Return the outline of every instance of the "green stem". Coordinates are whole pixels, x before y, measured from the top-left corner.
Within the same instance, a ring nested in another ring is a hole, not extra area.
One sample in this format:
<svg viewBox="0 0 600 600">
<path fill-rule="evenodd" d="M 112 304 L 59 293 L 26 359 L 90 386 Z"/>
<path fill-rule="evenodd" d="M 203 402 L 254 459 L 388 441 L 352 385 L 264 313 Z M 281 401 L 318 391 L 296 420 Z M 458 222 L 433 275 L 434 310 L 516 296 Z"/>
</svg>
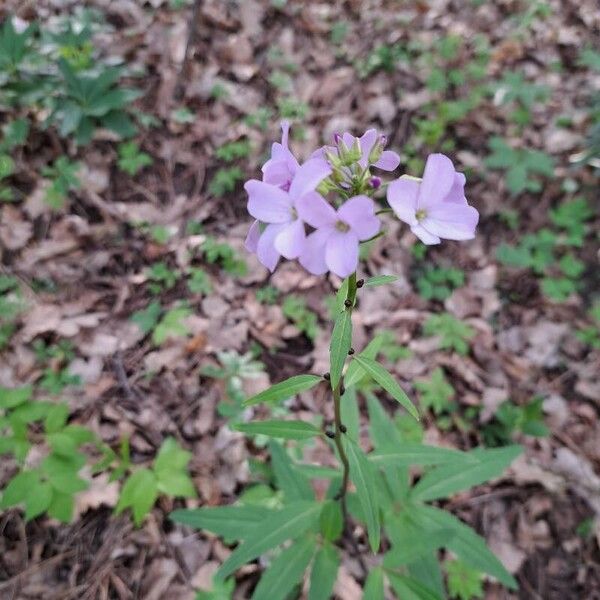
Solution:
<svg viewBox="0 0 600 600">
<path fill-rule="evenodd" d="M 343 383 L 343 376 L 333 391 L 334 409 L 335 444 L 343 467 L 343 477 L 342 484 L 338 496 L 341 502 L 343 515 L 345 524 L 347 521 L 347 515 L 346 496 L 349 479 L 349 463 L 345 449 L 343 445 L 342 440 L 341 399 Z M 348 277 L 348 289 L 346 299 L 346 310 L 351 313 L 355 303 L 357 291 L 357 284 L 356 271 Z"/>
</svg>

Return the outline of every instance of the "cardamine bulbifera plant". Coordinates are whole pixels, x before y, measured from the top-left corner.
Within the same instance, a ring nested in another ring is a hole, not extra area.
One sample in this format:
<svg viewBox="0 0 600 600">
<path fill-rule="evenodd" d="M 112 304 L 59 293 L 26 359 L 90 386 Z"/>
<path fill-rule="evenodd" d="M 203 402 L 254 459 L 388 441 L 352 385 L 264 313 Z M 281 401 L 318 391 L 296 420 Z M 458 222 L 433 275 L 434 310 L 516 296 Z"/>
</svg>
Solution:
<svg viewBox="0 0 600 600">
<path fill-rule="evenodd" d="M 391 283 L 396 277 L 384 275 L 368 278 L 361 273 L 359 245 L 385 234 L 384 219 L 399 217 L 424 244 L 439 244 L 442 239 L 462 241 L 474 238 L 479 215 L 464 197 L 465 175 L 456 171 L 451 160 L 442 154 L 429 155 L 422 178 L 404 175 L 385 184 L 377 173 L 395 171 L 401 162 L 397 153 L 385 149 L 387 139 L 372 128 L 357 138 L 348 133 L 334 135 L 334 144 L 317 149 L 302 165 L 288 148 L 289 125 L 284 122 L 282 142 L 273 144 L 270 158 L 262 168 L 262 179 L 247 181 L 248 211 L 254 219 L 245 244 L 271 272 L 282 258 L 296 260 L 311 274 L 322 275 L 330 271 L 344 280 L 337 293 L 328 374 L 298 374 L 246 400 L 244 406 L 273 405 L 321 384 L 330 387 L 334 418 L 332 428 L 317 427 L 313 422 L 285 419 L 236 423 L 233 428 L 251 436 L 270 437 L 269 485 L 280 491 L 264 503 L 258 494 L 244 494 L 235 505 L 181 510 L 171 513 L 172 520 L 217 534 L 236 547 L 215 574 L 213 592 L 206 592 L 204 598 L 230 598 L 236 585 L 232 575 L 245 564 L 262 557 L 266 567 L 251 596 L 252 600 L 283 600 L 299 597 L 304 585 L 309 600 L 332 598 L 343 549 L 356 560 L 366 600 L 390 598 L 390 587 L 398 598 L 428 600 L 444 599 L 457 577 L 468 577 L 477 594 L 486 575 L 513 589 L 516 582 L 473 529 L 433 503 L 499 475 L 520 452 L 520 446 L 462 451 L 416 443 L 398 427 L 377 394 L 386 394 L 418 421 L 418 411 L 394 377 L 378 359 L 384 338 L 379 334 L 359 353 L 352 348 L 352 314 L 369 287 Z M 282 442 L 301 445 L 319 437 L 334 451 L 339 467 L 335 469 L 294 460 Z M 369 419 L 370 453 L 360 443 L 358 396 L 365 397 Z M 317 499 L 313 479 L 329 480 L 326 496 Z"/>
</svg>

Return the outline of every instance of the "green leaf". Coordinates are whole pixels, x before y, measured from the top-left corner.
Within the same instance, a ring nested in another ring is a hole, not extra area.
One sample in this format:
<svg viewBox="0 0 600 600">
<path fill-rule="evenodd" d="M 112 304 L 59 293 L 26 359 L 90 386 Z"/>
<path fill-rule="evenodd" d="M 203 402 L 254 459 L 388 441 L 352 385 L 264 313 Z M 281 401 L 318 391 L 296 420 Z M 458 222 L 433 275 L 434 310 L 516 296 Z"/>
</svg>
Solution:
<svg viewBox="0 0 600 600">
<path fill-rule="evenodd" d="M 326 542 L 317 553 L 312 566 L 309 591 L 308 600 L 329 600 L 332 596 L 333 588 L 336 580 L 340 562 L 340 558 L 338 550 L 331 544 Z"/>
<path fill-rule="evenodd" d="M 164 472 L 173 470 L 184 471 L 192 457 L 191 452 L 183 449 L 173 437 L 169 437 L 164 440 L 154 461 L 153 469 L 157 474 Z"/>
<path fill-rule="evenodd" d="M 77 452 L 77 445 L 71 436 L 61 433 L 53 433 L 47 435 L 47 441 L 54 452 L 59 455 L 68 459 L 75 453 Z"/>
<path fill-rule="evenodd" d="M 357 361 L 351 361 L 344 377 L 344 384 L 347 389 L 361 382 L 361 380 L 366 376 L 364 370 Z M 361 356 L 374 359 L 380 351 L 387 337 L 383 334 L 379 334 L 374 337 L 360 354 Z"/>
<path fill-rule="evenodd" d="M 559 301 L 563 301 L 567 300 L 569 296 L 577 290 L 575 282 L 570 279 L 564 278 L 558 278 L 544 277 L 541 282 L 541 288 L 544 294 L 553 299 Z"/>
<path fill-rule="evenodd" d="M 133 322 L 140 328 L 143 333 L 148 333 L 153 330 L 158 322 L 162 309 L 161 304 L 157 301 L 152 301 L 147 307 L 147 308 L 136 312 L 132 315 L 131 320 Z"/>
<path fill-rule="evenodd" d="M 389 533 L 393 546 L 385 555 L 383 564 L 386 569 L 398 569 L 434 553 L 441 548 L 447 546 L 454 534 L 451 528 L 441 529 L 423 535 L 423 530 L 415 525 L 411 520 L 407 519 L 398 528 L 397 532 L 394 527 L 394 520 L 386 524 L 386 529 Z"/>
<path fill-rule="evenodd" d="M 460 354 L 467 354 L 469 349 L 468 341 L 475 335 L 475 330 L 470 326 L 448 313 L 430 316 L 424 324 L 423 329 L 424 333 L 429 336 L 440 336 L 441 340 L 440 347 L 443 349 L 453 349 Z"/>
<path fill-rule="evenodd" d="M 387 572 L 388 577 L 391 584 L 398 597 L 409 600 L 438 600 L 442 600 L 442 597 L 432 590 L 413 578 L 391 572 Z"/>
<path fill-rule="evenodd" d="M 336 294 L 335 301 L 336 299 L 336 307 L 337 313 L 342 313 L 345 309 L 345 300 L 347 299 L 349 284 L 348 277 L 342 283 Z"/>
<path fill-rule="evenodd" d="M 377 397 L 370 392 L 366 394 L 369 418 L 369 432 L 374 447 L 378 453 L 394 452 L 404 445 L 403 436 L 394 421 L 383 408 Z M 384 466 L 385 475 L 391 495 L 398 501 L 406 498 L 409 487 L 409 475 L 408 468 L 395 463 L 394 466 Z M 418 427 L 418 422 L 414 421 L 408 414 L 403 416 Z"/>
<path fill-rule="evenodd" d="M 188 336 L 189 330 L 183 321 L 192 314 L 190 309 L 186 306 L 181 306 L 171 309 L 166 312 L 159 323 L 155 327 L 152 337 L 153 342 L 157 345 L 160 345 L 170 338 Z"/>
<path fill-rule="evenodd" d="M 464 469 L 467 467 L 472 468 L 479 465 L 479 461 L 471 454 L 456 450 L 413 443 L 402 443 L 391 448 L 388 448 L 384 451 L 378 451 L 369 455 L 369 459 L 372 464 L 378 467 L 389 467 L 396 466 L 400 467 L 417 465 L 422 466 L 431 466 L 445 464 L 450 464 L 459 466 Z"/>
<path fill-rule="evenodd" d="M 370 546 L 374 554 L 378 551 L 380 543 L 380 529 L 379 508 L 376 503 L 374 495 L 375 483 L 375 474 L 372 467 L 362 449 L 353 441 L 347 438 L 348 442 L 346 445 L 350 467 L 350 477 L 355 485 L 362 510 L 365 516 Z"/>
<path fill-rule="evenodd" d="M 321 533 L 326 540 L 333 542 L 337 540 L 341 536 L 343 529 L 343 516 L 341 507 L 339 501 L 327 500 L 323 505 L 320 517 L 320 529 Z"/>
<path fill-rule="evenodd" d="M 431 374 L 429 379 L 417 379 L 414 384 L 416 389 L 420 392 L 420 398 L 423 409 L 431 408 L 436 415 L 449 410 L 452 405 L 452 400 L 455 395 L 455 390 L 445 377 L 442 369 L 438 366 Z"/>
<path fill-rule="evenodd" d="M 471 600 L 474 598 L 483 598 L 484 594 L 482 584 L 482 574 L 478 571 L 471 568 L 461 561 L 457 560 L 445 562 L 448 579 L 448 589 L 451 597 L 463 600 Z"/>
<path fill-rule="evenodd" d="M 88 488 L 88 482 L 80 478 L 77 473 L 82 468 L 85 463 L 86 459 L 84 455 L 80 453 L 63 454 L 53 453 L 48 456 L 42 461 L 40 466 L 53 488 L 58 492 L 68 494 L 73 494 Z"/>
<path fill-rule="evenodd" d="M 10 388 L 0 387 L 0 408 L 5 409 L 12 409 L 30 400 L 32 395 L 33 389 L 31 385 L 15 388 Z"/>
<path fill-rule="evenodd" d="M 272 466 L 278 488 L 283 491 L 287 500 L 314 500 L 314 492 L 308 479 L 300 472 L 295 467 L 284 447 L 272 440 L 269 444 Z"/>
<path fill-rule="evenodd" d="M 447 548 L 455 554 L 464 562 L 470 566 L 494 577 L 502 584 L 512 589 L 517 589 L 517 584 L 515 580 L 506 570 L 502 564 L 486 545 L 485 540 L 469 527 L 451 514 L 435 507 L 421 505 L 411 507 L 411 516 L 428 531 L 451 528 L 455 535 L 449 540 Z"/>
<path fill-rule="evenodd" d="M 515 445 L 496 449 L 477 449 L 467 453 L 478 460 L 477 464 L 465 468 L 465 464 L 452 464 L 440 466 L 425 474 L 413 488 L 411 492 L 411 498 L 421 500 L 432 500 L 446 497 L 499 476 L 522 451 L 522 446 Z"/>
<path fill-rule="evenodd" d="M 268 518 L 272 511 L 261 506 L 245 505 L 235 506 L 206 507 L 195 509 L 180 509 L 171 513 L 169 517 L 172 521 L 201 530 L 207 530 L 222 537 L 234 539 L 245 539 L 258 523 Z"/>
<path fill-rule="evenodd" d="M 419 420 L 418 412 L 406 394 L 387 370 L 378 363 L 371 359 L 360 354 L 355 356 L 354 360 L 358 361 L 361 366 L 375 381 L 407 410 L 415 419 Z"/>
<path fill-rule="evenodd" d="M 31 489 L 25 500 L 25 519 L 28 521 L 42 514 L 50 507 L 53 496 L 53 491 L 51 485 L 47 482 L 38 482 L 35 487 Z"/>
<path fill-rule="evenodd" d="M 345 310 L 337 316 L 333 329 L 330 347 L 330 381 L 332 389 L 336 388 L 340 380 L 345 362 L 347 356 L 351 346 L 352 334 L 351 310 Z"/>
<path fill-rule="evenodd" d="M 270 437 L 297 440 L 309 439 L 313 437 L 323 435 L 320 430 L 310 423 L 299 420 L 273 420 L 269 421 L 257 421 L 245 423 L 237 423 L 232 426 L 232 429 L 251 435 L 265 435 Z"/>
<path fill-rule="evenodd" d="M 341 422 L 346 426 L 348 435 L 355 439 L 358 439 L 360 424 L 360 412 L 358 402 L 357 392 L 355 388 L 351 388 L 346 390 L 342 400 L 340 408 Z"/>
<path fill-rule="evenodd" d="M 24 502 L 33 489 L 39 486 L 39 474 L 37 471 L 27 470 L 19 473 L 12 478 L 4 490 L 2 495 L 2 499 L 0 503 L 0 508 L 7 508 L 18 504 Z"/>
<path fill-rule="evenodd" d="M 65 493 L 61 493 L 55 490 L 54 489 L 51 503 L 47 511 L 49 516 L 58 520 L 64 523 L 70 522 L 72 518 L 74 507 L 74 499 L 73 495 Z"/>
<path fill-rule="evenodd" d="M 247 407 L 263 402 L 272 403 L 281 401 L 292 397 L 303 391 L 310 389 L 323 380 L 321 377 L 314 375 L 298 375 L 285 380 L 274 385 L 262 392 L 244 401 L 243 405 Z"/>
<path fill-rule="evenodd" d="M 157 489 L 164 494 L 175 497 L 195 498 L 197 496 L 195 486 L 191 478 L 186 472 L 176 471 L 162 471 L 157 474 Z"/>
<path fill-rule="evenodd" d="M 135 524 L 139 526 L 147 514 L 153 507 L 158 495 L 157 480 L 153 472 L 146 468 L 142 468 L 133 472 L 129 477 L 123 486 L 115 511 L 117 515 L 124 511 L 127 507 L 132 509 Z"/>
<path fill-rule="evenodd" d="M 218 570 L 218 577 L 223 580 L 243 565 L 288 540 L 297 538 L 307 531 L 313 529 L 317 522 L 321 508 L 321 504 L 316 502 L 299 501 L 288 504 L 280 511 L 272 513 L 263 521 L 258 524 L 249 532 L 247 541 L 243 542 L 229 557 Z"/>
<path fill-rule="evenodd" d="M 294 543 L 273 560 L 262 576 L 252 596 L 252 600 L 285 600 L 300 581 L 314 554 L 316 545 L 314 536 L 307 535 Z"/>
<path fill-rule="evenodd" d="M 232 600 L 233 594 L 235 590 L 235 579 L 231 578 L 223 582 L 213 580 L 211 590 L 207 591 L 202 590 L 198 591 L 195 600 Z"/>
<path fill-rule="evenodd" d="M 374 287 L 389 284 L 394 282 L 398 280 L 398 276 L 386 275 L 381 275 L 379 276 L 375 276 L 366 280 L 365 282 L 365 286 Z"/>
<path fill-rule="evenodd" d="M 69 414 L 69 406 L 65 403 L 61 403 L 52 407 L 48 412 L 45 419 L 44 425 L 46 433 L 51 434 L 60 431 L 66 424 Z"/>
<path fill-rule="evenodd" d="M 384 591 L 384 573 L 382 567 L 377 567 L 371 570 L 370 570 L 365 583 L 362 600 L 385 600 Z"/>
</svg>

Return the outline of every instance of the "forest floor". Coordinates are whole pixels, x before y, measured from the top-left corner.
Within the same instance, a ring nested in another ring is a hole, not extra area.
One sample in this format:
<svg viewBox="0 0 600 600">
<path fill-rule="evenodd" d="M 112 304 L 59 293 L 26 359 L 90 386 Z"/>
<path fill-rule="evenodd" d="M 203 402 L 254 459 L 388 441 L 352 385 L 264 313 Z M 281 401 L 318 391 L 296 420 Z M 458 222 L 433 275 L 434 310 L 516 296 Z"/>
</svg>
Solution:
<svg viewBox="0 0 600 600">
<path fill-rule="evenodd" d="M 255 479 L 247 460 L 267 453 L 227 427 L 240 399 L 293 374 L 327 371 L 331 307 L 325 300 L 341 284 L 336 277 L 314 278 L 294 262 L 284 262 L 272 276 L 242 246 L 249 224 L 243 180 L 256 177 L 285 116 L 293 122 L 291 146 L 303 157 L 341 130 L 360 134 L 372 125 L 388 135 L 389 147 L 402 154 L 401 171 L 419 176 L 427 153 L 443 150 L 467 176 L 466 196 L 482 215 L 475 241 L 423 248 L 405 226 L 391 225 L 393 235 L 375 241 L 364 264 L 364 275 L 395 274 L 399 280 L 366 293 L 354 316 L 355 346 L 359 351 L 375 332 L 388 331 L 388 361 L 402 386 L 425 413 L 421 435 L 429 442 L 461 449 L 518 442 L 526 449 L 500 479 L 457 495 L 445 505 L 479 532 L 519 583 L 519 593 L 486 582 L 486 598 L 559 600 L 600 598 L 600 307 L 598 154 L 589 153 L 588 133 L 600 115 L 592 93 L 600 93 L 600 17 L 597 0 L 501 1 L 450 0 L 311 2 L 252 0 L 188 4 L 174 0 L 90 0 L 85 7 L 96 10 L 94 44 L 99 57 L 124 61 L 127 86 L 143 91 L 134 102 L 139 151 L 151 157 L 127 173 L 115 134 L 99 128 L 88 145 L 78 145 L 40 126 L 14 154 L 16 172 L 8 181 L 18 198 L 0 204 L 0 274 L 7 282 L 0 299 L 18 293 L 21 305 L 11 320 L 0 314 L 0 387 L 32 385 L 36 396 L 68 403 L 71 423 L 87 426 L 115 450 L 128 438 L 132 463 L 149 464 L 168 435 L 192 453 L 190 472 L 199 497 L 191 501 L 161 497 L 139 529 L 127 514 L 113 516 L 120 486 L 104 473 L 89 477 L 89 489 L 77 495 L 72 522 L 62 524 L 43 515 L 26 523 L 20 509 L 0 511 L 0 599 L 194 599 L 195 590 L 207 587 L 229 549 L 217 538 L 192 532 L 167 520 L 174 507 L 230 504 Z M 75 15 L 77 2 L 7 0 L 0 14 L 51 26 L 53 17 Z M 422 326 L 432 314 L 451 314 L 472 328 L 465 351 L 444 349 Z M 46 190 L 53 180 L 43 169 L 63 156 L 78 164 L 78 184 L 69 187 L 60 206 L 48 206 Z M 332 404 L 325 391 L 301 395 L 287 408 L 300 418 L 316 412 L 332 420 Z M 362 572 L 348 555 L 335 585 L 338 599 L 361 598 Z M 255 564 L 242 573 L 235 598 L 247 598 L 260 570 Z M 0 490 L 15 473 L 15 461 L 0 461 Z M 335 465 L 333 457 L 309 449 L 305 459 Z M 20 109 L 17 114 L 41 123 L 46 116 Z M 449 388 L 430 383 L 439 369 Z M 0 105 L 0 122 L 16 116 Z M 430 382 L 429 395 L 415 381 Z M 165 310 L 171 321 L 156 323 Z"/>
</svg>

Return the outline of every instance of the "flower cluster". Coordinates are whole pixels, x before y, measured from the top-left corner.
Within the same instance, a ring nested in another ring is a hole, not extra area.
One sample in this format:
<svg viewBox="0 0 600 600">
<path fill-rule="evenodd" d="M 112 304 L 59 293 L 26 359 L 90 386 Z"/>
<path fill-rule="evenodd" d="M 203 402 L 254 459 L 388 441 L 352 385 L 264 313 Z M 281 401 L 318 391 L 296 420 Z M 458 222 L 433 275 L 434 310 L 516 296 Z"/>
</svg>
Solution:
<svg viewBox="0 0 600 600">
<path fill-rule="evenodd" d="M 387 202 L 396 216 L 409 225 L 413 233 L 425 244 L 437 244 L 443 239 L 464 240 L 473 239 L 479 216 L 476 209 L 468 205 L 464 194 L 465 176 L 456 171 L 450 159 L 441 154 L 433 154 L 428 157 L 422 179 L 404 175 L 386 185 L 370 172 L 372 168 L 393 172 L 401 163 L 397 153 L 385 149 L 386 138 L 373 129 L 368 130 L 359 139 L 348 133 L 334 135 L 334 146 L 324 146 L 316 151 L 301 165 L 289 149 L 289 124 L 285 121 L 282 125 L 282 142 L 273 144 L 270 158 L 262 168 L 262 180 L 250 180 L 244 185 L 248 196 L 248 211 L 255 219 L 246 238 L 246 248 L 257 255 L 259 261 L 271 271 L 275 269 L 280 258 L 297 259 L 306 270 L 317 275 L 330 271 L 343 278 L 355 272 L 358 265 L 360 244 L 380 234 L 382 225 L 378 214 L 391 211 L 378 206 L 376 194 L 387 187 Z"/>
</svg>

